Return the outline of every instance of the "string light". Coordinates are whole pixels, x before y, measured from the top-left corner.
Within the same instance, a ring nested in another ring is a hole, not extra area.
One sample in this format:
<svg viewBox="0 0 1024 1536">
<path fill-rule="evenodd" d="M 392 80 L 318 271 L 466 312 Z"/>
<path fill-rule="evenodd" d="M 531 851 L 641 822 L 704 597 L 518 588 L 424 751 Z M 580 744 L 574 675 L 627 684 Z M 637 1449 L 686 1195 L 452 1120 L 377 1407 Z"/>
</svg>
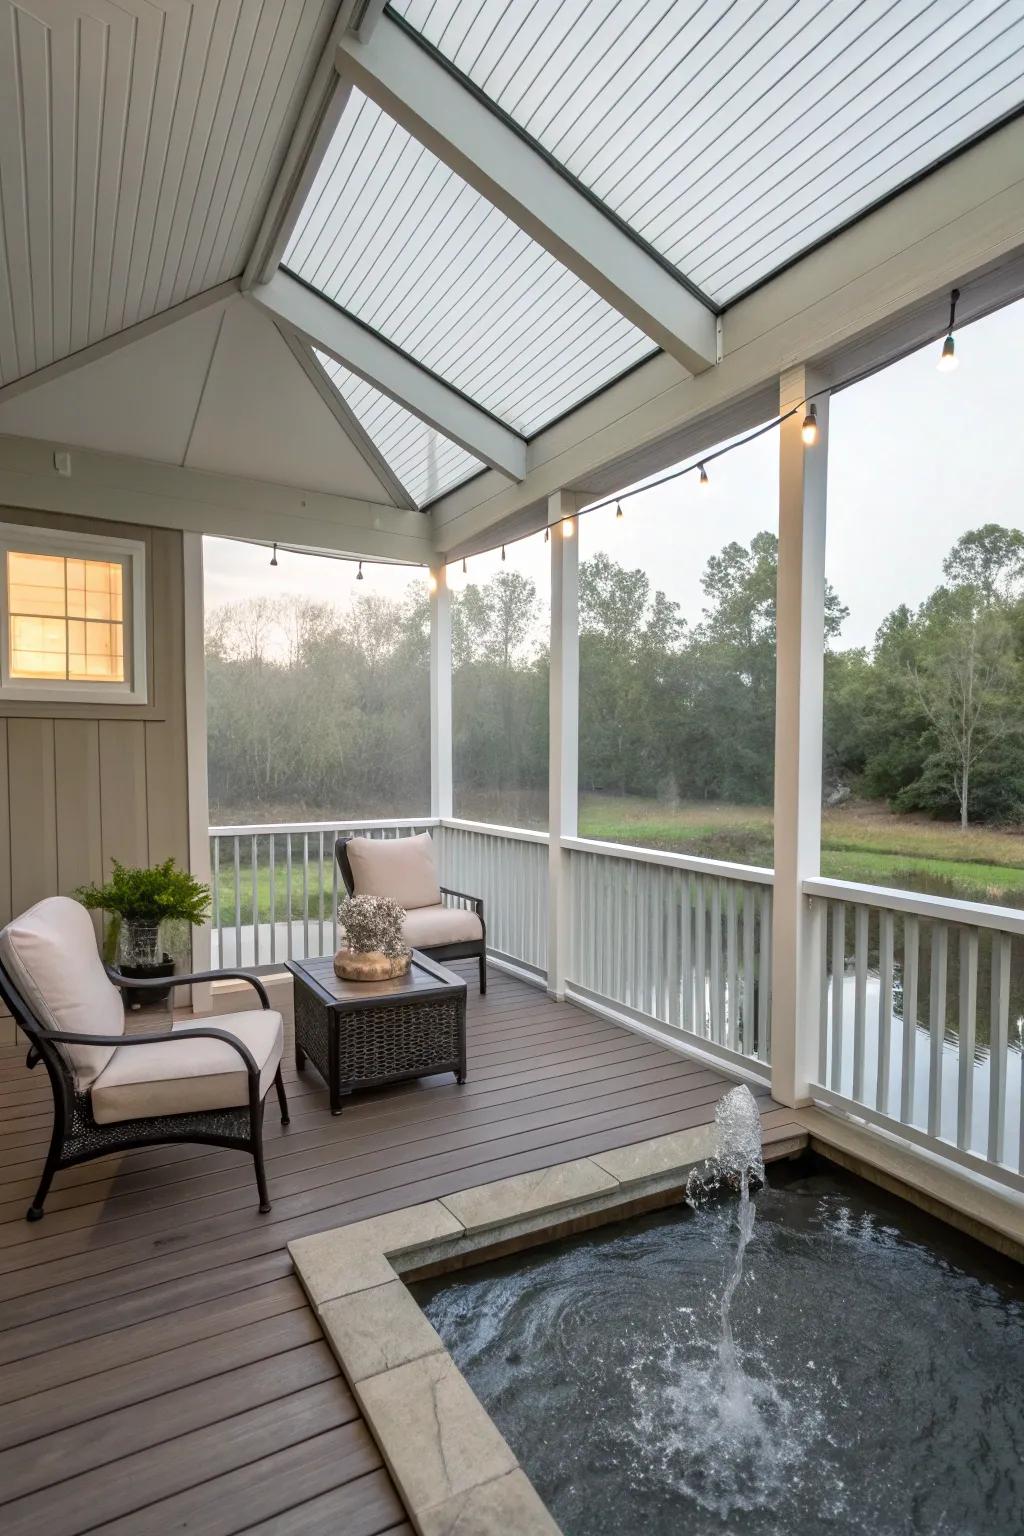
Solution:
<svg viewBox="0 0 1024 1536">
<path fill-rule="evenodd" d="M 948 330 L 941 352 L 937 367 L 940 372 L 951 372 L 957 368 L 958 362 L 955 351 L 955 344 L 953 332 L 955 323 L 956 307 L 960 297 L 960 292 L 959 288 L 952 288 L 950 298 L 950 312 Z"/>
<path fill-rule="evenodd" d="M 816 405 L 811 402 L 802 424 L 801 433 L 803 443 L 808 446 L 812 446 L 817 442 L 818 434 L 818 426 Z"/>
<path fill-rule="evenodd" d="M 569 540 L 573 537 L 575 529 L 573 519 L 571 517 L 562 519 L 561 528 L 563 539 Z"/>
<path fill-rule="evenodd" d="M 549 541 L 550 530 L 549 526 L 545 526 L 544 535 L 544 542 L 546 545 Z"/>
<path fill-rule="evenodd" d="M 363 563 L 361 559 L 358 563 L 358 565 L 356 580 L 362 581 L 364 578 L 362 566 Z"/>
<path fill-rule="evenodd" d="M 709 488 L 710 484 L 709 478 L 704 464 L 699 464 L 699 487 L 703 489 Z"/>
<path fill-rule="evenodd" d="M 436 592 L 438 588 L 438 576 L 432 571 L 428 571 L 427 582 L 428 592 L 432 594 Z"/>
<path fill-rule="evenodd" d="M 622 519 L 624 515 L 622 507 L 620 502 L 616 502 L 616 519 Z"/>
<path fill-rule="evenodd" d="M 504 544 L 502 544 L 501 549 L 501 557 L 502 561 L 506 561 L 506 549 Z"/>
<path fill-rule="evenodd" d="M 465 574 L 467 573 L 467 566 L 466 557 L 463 557 L 462 564 L 462 573 Z"/>
<path fill-rule="evenodd" d="M 270 565 L 275 568 L 278 564 L 276 540 L 273 545 L 273 552 Z"/>
</svg>

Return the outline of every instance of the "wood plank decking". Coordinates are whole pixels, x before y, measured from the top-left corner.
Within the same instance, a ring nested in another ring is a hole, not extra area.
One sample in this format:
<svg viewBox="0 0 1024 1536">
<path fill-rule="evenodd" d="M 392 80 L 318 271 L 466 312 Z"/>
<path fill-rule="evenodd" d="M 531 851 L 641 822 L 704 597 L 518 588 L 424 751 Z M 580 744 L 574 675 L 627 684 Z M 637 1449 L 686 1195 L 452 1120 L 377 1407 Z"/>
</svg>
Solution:
<svg viewBox="0 0 1024 1536">
<path fill-rule="evenodd" d="M 280 1128 L 272 1098 L 267 1111 L 267 1158 L 274 1211 L 260 1217 L 249 1158 L 199 1146 L 155 1148 L 104 1160 L 58 1175 L 42 1222 L 31 1227 L 22 1219 L 39 1174 L 50 1128 L 49 1089 L 43 1074 L 26 1071 L 22 1046 L 0 1049 L 0 1527 L 7 1536 L 162 1536 L 181 1530 L 196 1536 L 410 1536 L 404 1510 L 292 1272 L 285 1244 L 294 1237 L 508 1175 L 708 1121 L 728 1081 L 717 1072 L 492 970 L 487 998 L 478 998 L 466 965 L 469 993 L 469 1082 L 460 1089 L 447 1077 L 356 1098 L 339 1119 L 328 1116 L 326 1091 L 313 1069 L 296 1078 L 289 1047 L 285 1062 L 292 1124 Z M 766 1138 L 783 1137 L 798 1129 L 764 1092 L 760 1098 Z"/>
</svg>

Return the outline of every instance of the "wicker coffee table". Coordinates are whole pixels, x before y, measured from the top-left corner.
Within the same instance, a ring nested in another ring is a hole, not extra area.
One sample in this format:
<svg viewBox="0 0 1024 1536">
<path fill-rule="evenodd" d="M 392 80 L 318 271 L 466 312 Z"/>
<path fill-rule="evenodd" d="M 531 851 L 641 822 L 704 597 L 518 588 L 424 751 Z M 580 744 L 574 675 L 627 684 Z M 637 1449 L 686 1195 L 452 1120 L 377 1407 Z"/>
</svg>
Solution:
<svg viewBox="0 0 1024 1536">
<path fill-rule="evenodd" d="M 383 982 L 352 982 L 340 979 L 333 970 L 333 956 L 286 963 L 294 979 L 296 1069 L 302 1070 L 308 1057 L 329 1086 L 331 1114 L 341 1114 L 344 1099 L 357 1089 L 451 1071 L 461 1085 L 466 1079 L 466 982 L 453 972 L 414 950 L 408 974 Z"/>
</svg>

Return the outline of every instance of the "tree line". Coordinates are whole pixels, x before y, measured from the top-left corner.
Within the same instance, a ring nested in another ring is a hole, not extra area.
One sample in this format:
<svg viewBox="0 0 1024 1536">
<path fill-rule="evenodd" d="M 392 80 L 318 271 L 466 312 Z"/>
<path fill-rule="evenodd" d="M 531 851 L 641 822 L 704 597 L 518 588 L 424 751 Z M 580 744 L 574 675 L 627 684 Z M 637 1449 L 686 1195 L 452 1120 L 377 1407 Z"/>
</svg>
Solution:
<svg viewBox="0 0 1024 1536">
<path fill-rule="evenodd" d="M 277 806 L 282 814 L 415 815 L 426 809 L 429 777 L 428 608 L 425 593 L 398 600 L 367 594 L 347 609 L 299 598 L 245 600 L 212 613 L 207 644 L 211 802 L 216 814 L 240 820 Z M 825 798 L 849 791 L 969 824 L 1024 819 L 1024 533 L 988 523 L 957 540 L 944 561 L 942 582 L 917 609 L 902 604 L 886 617 L 871 647 L 841 649 L 837 643 L 847 611 L 831 586 L 825 592 Z M 773 788 L 777 538 L 762 531 L 748 545 L 732 542 L 708 560 L 701 580 L 706 606 L 694 625 L 646 576 L 599 553 L 580 566 L 580 783 L 583 790 L 684 800 L 769 803 Z M 504 571 L 453 596 L 454 762 L 457 784 L 492 794 L 544 789 L 547 779 L 548 654 L 536 584 L 520 572 Z"/>
</svg>

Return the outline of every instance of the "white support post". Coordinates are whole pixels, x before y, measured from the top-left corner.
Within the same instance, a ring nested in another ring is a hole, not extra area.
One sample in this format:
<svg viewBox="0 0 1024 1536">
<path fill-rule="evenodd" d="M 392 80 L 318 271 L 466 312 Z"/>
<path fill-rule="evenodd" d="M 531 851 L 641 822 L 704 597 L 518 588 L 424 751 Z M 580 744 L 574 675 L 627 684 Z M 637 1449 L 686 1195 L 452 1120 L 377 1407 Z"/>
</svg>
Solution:
<svg viewBox="0 0 1024 1536">
<path fill-rule="evenodd" d="M 183 553 L 185 715 L 189 854 L 189 867 L 193 877 L 208 884 L 211 877 L 210 859 L 204 624 L 203 540 L 200 534 L 186 532 L 182 534 Z M 209 970 L 211 963 L 211 925 L 209 921 L 192 932 L 192 970 L 197 971 Z M 192 1006 L 196 1013 L 210 1011 L 212 992 L 209 983 L 192 987 Z M 213 902 L 218 901 L 218 892 L 213 890 Z"/>
<path fill-rule="evenodd" d="M 430 599 L 430 715 L 431 745 L 430 814 L 436 818 L 450 818 L 453 812 L 452 739 L 452 650 L 450 590 L 447 581 L 447 568 L 443 561 L 437 560 L 430 568 L 432 587 Z"/>
<path fill-rule="evenodd" d="M 820 999 L 821 927 L 825 905 L 803 896 L 803 881 L 820 873 L 825 564 L 829 401 L 827 394 L 813 395 L 823 382 L 801 365 L 785 372 L 780 379 L 780 413 L 798 408 L 780 427 L 779 551 L 777 593 L 777 665 L 774 818 L 775 865 L 772 980 L 772 1094 L 779 1102 L 793 1107 L 809 1102 L 809 1084 L 816 1079 Z M 813 447 L 802 443 L 803 402 L 814 396 L 819 430 Z"/>
<path fill-rule="evenodd" d="M 579 689 L 578 599 L 578 495 L 561 490 L 548 497 L 548 519 L 550 546 L 549 814 L 549 873 L 548 994 L 555 998 L 564 998 L 568 960 L 571 913 L 567 854 L 561 840 L 578 835 L 578 711 Z"/>
</svg>

